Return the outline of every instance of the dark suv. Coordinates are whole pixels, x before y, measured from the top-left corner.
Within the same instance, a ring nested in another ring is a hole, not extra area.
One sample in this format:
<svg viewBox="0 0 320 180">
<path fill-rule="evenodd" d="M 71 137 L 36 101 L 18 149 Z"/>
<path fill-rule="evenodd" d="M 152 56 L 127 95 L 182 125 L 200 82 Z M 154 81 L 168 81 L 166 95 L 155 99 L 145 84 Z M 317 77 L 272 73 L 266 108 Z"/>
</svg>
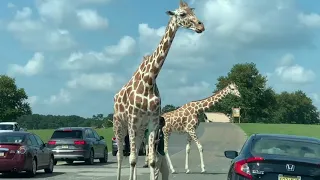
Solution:
<svg viewBox="0 0 320 180">
<path fill-rule="evenodd" d="M 51 138 L 48 142 L 48 147 L 53 151 L 55 160 L 55 165 L 59 161 L 65 161 L 69 164 L 73 163 L 73 161 L 85 161 L 86 163 L 91 165 L 94 164 L 94 159 L 99 159 L 101 163 L 106 163 L 108 160 L 108 149 L 105 141 L 103 136 L 99 136 L 97 132 L 93 129 L 89 127 L 66 127 L 60 128 L 55 130 Z"/>
</svg>

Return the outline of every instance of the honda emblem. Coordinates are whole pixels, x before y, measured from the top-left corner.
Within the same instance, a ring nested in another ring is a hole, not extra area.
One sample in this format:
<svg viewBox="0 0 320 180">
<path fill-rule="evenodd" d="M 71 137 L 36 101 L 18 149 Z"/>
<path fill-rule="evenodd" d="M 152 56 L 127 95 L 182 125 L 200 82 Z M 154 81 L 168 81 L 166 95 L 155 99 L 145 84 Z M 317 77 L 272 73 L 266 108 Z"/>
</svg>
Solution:
<svg viewBox="0 0 320 180">
<path fill-rule="evenodd" d="M 286 167 L 287 171 L 294 171 L 295 169 L 295 165 L 291 164 L 286 164 Z"/>
</svg>

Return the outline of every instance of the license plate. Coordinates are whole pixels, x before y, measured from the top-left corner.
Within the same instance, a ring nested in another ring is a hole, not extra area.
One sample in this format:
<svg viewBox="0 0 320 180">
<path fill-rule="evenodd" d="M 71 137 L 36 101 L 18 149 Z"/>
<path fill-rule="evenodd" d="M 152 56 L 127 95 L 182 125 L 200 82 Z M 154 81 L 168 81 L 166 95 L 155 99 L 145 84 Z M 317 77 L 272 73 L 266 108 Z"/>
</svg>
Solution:
<svg viewBox="0 0 320 180">
<path fill-rule="evenodd" d="M 301 177 L 299 176 L 285 176 L 280 174 L 278 177 L 278 180 L 301 180 Z"/>
<path fill-rule="evenodd" d="M 62 148 L 67 149 L 68 149 L 68 145 L 62 145 Z"/>
<path fill-rule="evenodd" d="M 4 156 L 4 152 L 0 152 L 0 156 Z"/>
</svg>

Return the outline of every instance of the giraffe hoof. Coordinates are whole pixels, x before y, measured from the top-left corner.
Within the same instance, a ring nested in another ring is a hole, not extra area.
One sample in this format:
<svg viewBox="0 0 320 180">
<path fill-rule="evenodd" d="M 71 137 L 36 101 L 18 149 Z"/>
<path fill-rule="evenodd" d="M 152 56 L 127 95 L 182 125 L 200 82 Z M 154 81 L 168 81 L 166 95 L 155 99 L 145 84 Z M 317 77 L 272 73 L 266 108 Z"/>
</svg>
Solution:
<svg viewBox="0 0 320 180">
<path fill-rule="evenodd" d="M 186 174 L 189 174 L 190 172 L 189 168 L 187 171 L 186 169 Z"/>
</svg>

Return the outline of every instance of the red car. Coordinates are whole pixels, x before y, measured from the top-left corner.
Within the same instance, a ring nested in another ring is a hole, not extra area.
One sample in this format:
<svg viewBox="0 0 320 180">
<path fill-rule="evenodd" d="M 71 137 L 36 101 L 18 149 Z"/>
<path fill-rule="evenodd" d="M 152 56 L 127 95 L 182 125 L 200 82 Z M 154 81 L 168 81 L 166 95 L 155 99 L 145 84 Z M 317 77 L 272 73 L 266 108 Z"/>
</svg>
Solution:
<svg viewBox="0 0 320 180">
<path fill-rule="evenodd" d="M 8 173 L 26 171 L 28 175 L 32 177 L 36 175 L 37 170 L 43 169 L 47 173 L 52 173 L 54 166 L 54 156 L 51 150 L 47 148 L 45 143 L 40 139 L 40 137 L 32 133 L 28 132 L 16 131 L 18 132 L 4 132 L 0 133 L 0 173 L 6 174 Z"/>
</svg>

